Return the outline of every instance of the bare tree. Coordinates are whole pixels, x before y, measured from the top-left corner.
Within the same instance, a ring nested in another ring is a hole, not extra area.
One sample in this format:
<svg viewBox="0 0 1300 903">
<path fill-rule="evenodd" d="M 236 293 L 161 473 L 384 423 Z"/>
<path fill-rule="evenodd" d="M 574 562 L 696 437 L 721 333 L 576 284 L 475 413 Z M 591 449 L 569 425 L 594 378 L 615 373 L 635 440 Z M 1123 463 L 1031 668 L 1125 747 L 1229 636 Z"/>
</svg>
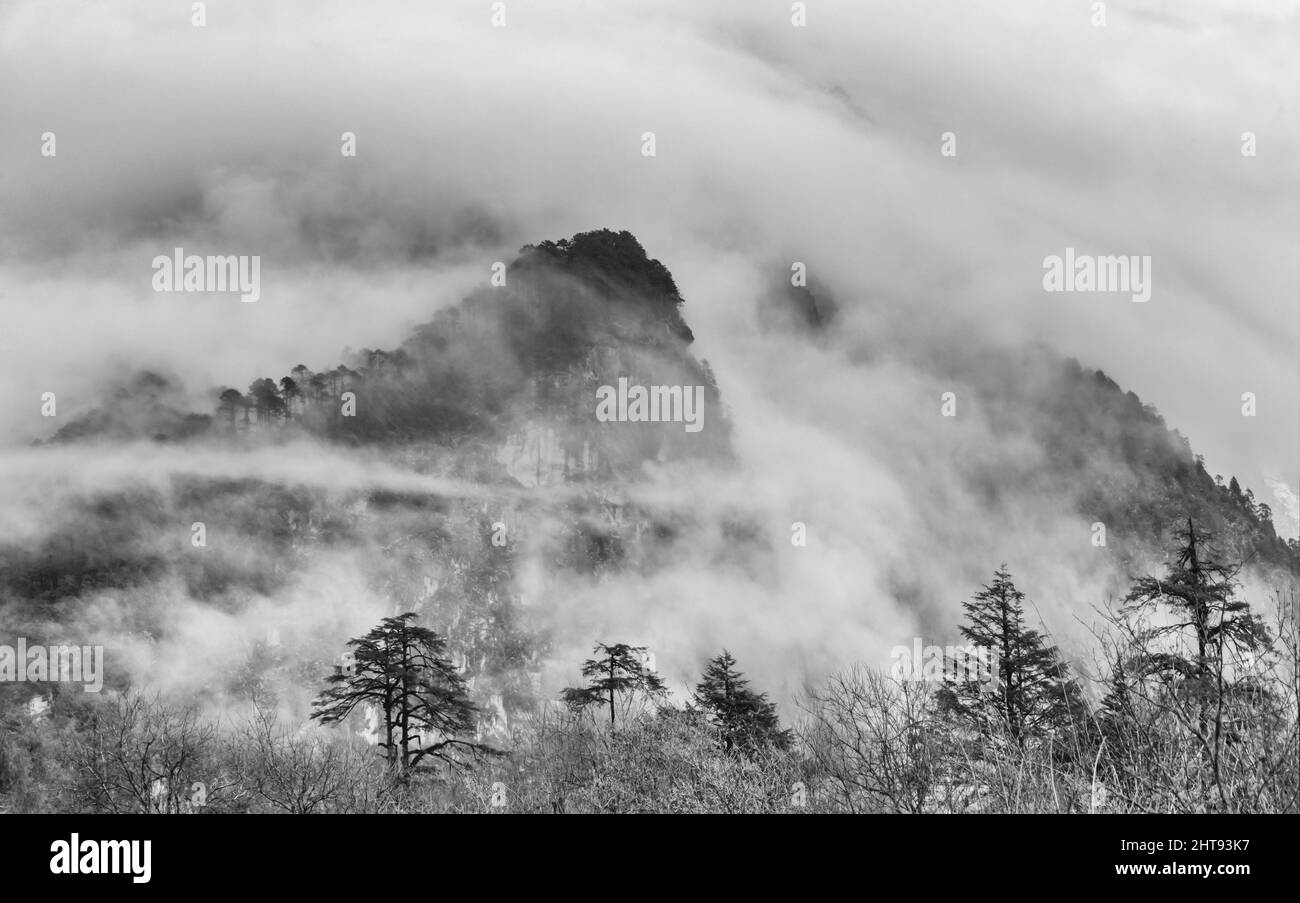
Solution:
<svg viewBox="0 0 1300 903">
<path fill-rule="evenodd" d="M 829 678 L 823 687 L 810 691 L 798 704 L 807 716 L 796 731 L 826 785 L 832 788 L 843 808 L 853 813 L 883 811 L 913 813 L 932 811 L 936 806 L 936 795 L 945 781 L 941 730 L 931 690 L 924 682 L 895 680 L 877 671 L 857 666 Z"/>
<path fill-rule="evenodd" d="M 274 810 L 295 814 L 330 812 L 367 811 L 382 806 L 382 799 L 368 800 L 365 795 L 357 797 L 357 789 L 365 787 L 372 762 L 352 744 L 324 736 L 314 725 L 295 731 L 280 725 L 277 715 L 267 706 L 255 700 L 253 715 L 233 741 L 243 781 L 253 796 Z"/>
<path fill-rule="evenodd" d="M 201 720 L 195 705 L 171 706 L 158 695 L 151 697 L 132 691 L 116 696 L 93 714 L 66 754 L 72 775 L 72 794 L 91 811 L 109 813 L 176 813 L 200 811 L 223 802 L 224 796 L 235 784 L 223 773 L 218 761 L 218 731 L 215 724 Z"/>
</svg>

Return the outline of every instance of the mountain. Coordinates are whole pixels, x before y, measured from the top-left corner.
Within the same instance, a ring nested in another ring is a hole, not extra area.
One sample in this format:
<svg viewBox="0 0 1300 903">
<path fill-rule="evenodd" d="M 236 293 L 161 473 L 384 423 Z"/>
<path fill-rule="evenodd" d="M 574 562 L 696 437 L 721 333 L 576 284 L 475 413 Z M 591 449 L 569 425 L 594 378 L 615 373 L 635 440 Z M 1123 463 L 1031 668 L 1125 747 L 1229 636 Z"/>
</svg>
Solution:
<svg viewBox="0 0 1300 903">
<path fill-rule="evenodd" d="M 1091 523 L 1105 525 L 1108 551 L 1114 556 L 1118 571 L 1128 577 L 1144 572 L 1151 562 L 1161 560 L 1174 530 L 1190 518 L 1214 538 L 1214 545 L 1228 560 L 1244 562 L 1257 572 L 1300 574 L 1300 544 L 1278 536 L 1269 507 L 1241 488 L 1236 478 L 1212 477 L 1186 437 L 1168 425 L 1157 410 L 1104 374 L 1039 346 L 1012 353 L 977 353 L 964 364 L 969 379 L 983 390 L 982 402 L 995 431 L 1004 436 L 1022 436 L 1040 450 L 1040 466 L 1017 474 L 1022 490 L 1068 488 L 1075 512 Z"/>
<path fill-rule="evenodd" d="M 301 364 L 280 378 L 260 377 L 247 390 L 216 389 L 213 413 L 186 411 L 177 384 L 153 372 L 118 381 L 100 408 L 74 419 L 48 445 L 75 449 L 95 440 L 150 440 L 189 451 L 269 455 L 289 476 L 225 476 L 200 466 L 69 495 L 46 505 L 47 530 L 35 539 L 0 541 L 0 609 L 38 638 L 94 600 L 131 612 L 125 620 L 144 637 L 164 633 L 176 597 L 218 612 L 242 613 L 289 597 L 343 612 L 363 598 L 421 612 L 446 628 L 454 651 L 487 711 L 508 712 L 529 704 L 551 640 L 534 607 L 560 578 L 598 581 L 611 572 L 653 575 L 685 549 L 717 557 L 705 565 L 714 572 L 772 561 L 782 540 L 752 516 L 710 525 L 689 501 L 648 510 L 626 499 L 624 490 L 666 467 L 730 467 L 737 460 L 722 394 L 707 362 L 695 358 L 682 297 L 669 271 L 629 233 L 604 230 L 525 247 L 503 273 L 505 284 L 486 286 L 434 317 L 394 350 L 365 349 L 350 361 L 316 372 Z M 959 474 L 987 511 L 1038 497 L 1070 517 L 1106 525 L 1108 554 L 1121 581 L 1162 558 L 1171 528 L 1188 517 L 1215 534 L 1222 551 L 1262 573 L 1300 573 L 1300 548 L 1277 537 L 1268 510 L 1236 483 L 1211 477 L 1186 440 L 1151 407 L 1104 375 L 1044 348 L 966 348 L 946 354 L 943 366 L 973 394 L 969 402 L 1007 444 L 1033 453 L 973 465 Z M 220 678 L 223 692 L 242 692 L 291 667 L 306 675 L 329 654 L 320 629 L 289 621 L 274 648 L 259 642 Z M 623 381 L 634 385 L 700 388 L 704 420 L 694 433 L 679 421 L 602 421 L 596 416 L 599 394 Z M 756 308 L 764 332 L 825 344 L 835 339 L 836 305 L 817 287 L 771 290 Z M 332 461 L 330 449 L 360 455 L 401 485 L 381 486 L 305 478 L 313 457 Z M 185 530 L 200 521 L 211 538 L 197 555 Z"/>
<path fill-rule="evenodd" d="M 36 542 L 0 542 L 0 606 L 35 637 L 93 600 L 177 596 L 217 611 L 240 612 L 300 592 L 301 582 L 332 559 L 349 561 L 367 597 L 382 597 L 443 624 L 486 712 L 505 712 L 526 705 L 549 641 L 527 610 L 518 551 L 526 547 L 543 572 L 597 576 L 606 568 L 653 567 L 653 544 L 672 541 L 674 529 L 618 498 L 618 488 L 638 479 L 645 467 L 675 462 L 728 460 L 730 427 L 712 372 L 689 351 L 694 338 L 680 311 L 684 302 L 669 272 L 627 232 L 599 231 L 525 248 L 505 272 L 505 285 L 483 288 L 418 329 L 398 349 L 365 349 L 351 361 L 318 373 L 299 365 L 279 380 L 259 377 L 246 392 L 218 389 L 214 414 L 178 410 L 179 388 L 165 375 L 142 373 L 114 384 L 103 404 L 64 427 L 48 443 L 54 449 L 135 439 L 222 453 L 281 449 L 296 460 L 311 443 L 370 452 L 405 473 L 450 480 L 460 490 L 386 488 L 334 491 L 319 481 L 213 475 L 198 466 L 163 478 L 142 474 L 138 486 L 92 490 L 50 505 L 51 528 Z M 272 649 L 253 636 L 244 665 L 225 672 L 217 689 L 232 694 L 275 683 L 280 670 L 321 665 L 311 629 L 285 622 Z M 671 419 L 667 400 L 661 421 L 603 422 L 595 417 L 598 393 L 623 382 L 644 387 L 677 387 L 698 397 L 698 431 Z M 165 612 L 144 607 L 128 618 L 150 636 L 167 632 Z M 520 497 L 511 490 L 564 485 L 572 489 L 558 502 Z M 199 554 L 176 531 L 200 521 L 208 538 Z"/>
<path fill-rule="evenodd" d="M 55 444 L 93 438 L 182 440 L 204 433 L 261 433 L 282 440 L 308 435 L 351 444 L 396 445 L 430 443 L 442 450 L 461 448 L 460 463 L 471 472 L 500 457 L 527 484 L 537 484 L 537 466 L 545 471 L 544 481 L 628 477 L 644 462 L 672 457 L 726 455 L 730 428 L 711 369 L 689 352 L 694 337 L 679 311 L 684 302 L 667 268 L 649 256 L 631 233 L 602 230 L 524 247 L 505 272 L 503 286 L 482 288 L 456 306 L 441 311 L 394 350 L 364 349 L 351 360 L 316 373 L 301 364 L 279 379 L 259 378 L 246 391 L 219 388 L 215 415 L 179 412 L 170 405 L 167 377 L 145 372 L 114 388 L 99 408 L 76 418 L 53 437 Z M 705 427 L 688 432 L 679 424 L 644 421 L 608 428 L 593 416 L 600 386 L 616 387 L 621 378 L 640 386 L 701 387 Z M 526 467 L 525 451 L 545 459 Z M 355 403 L 345 410 L 343 394 L 351 392 Z"/>
<path fill-rule="evenodd" d="M 183 441 L 235 437 L 243 441 L 286 441 L 307 435 L 345 444 L 408 449 L 408 459 L 458 477 L 531 486 L 631 480 L 649 462 L 687 458 L 728 459 L 731 429 L 713 371 L 689 352 L 694 337 L 682 314 L 684 301 L 670 272 L 627 231 L 599 230 L 525 247 L 504 272 L 504 285 L 481 288 L 455 307 L 442 310 L 395 350 L 363 349 L 352 360 L 316 373 L 301 364 L 279 379 L 261 377 L 246 391 L 220 389 L 215 413 L 183 411 L 178 389 L 166 377 L 146 371 L 114 383 L 100 407 L 75 419 L 51 440 L 57 444 L 96 438 Z M 1020 435 L 1044 452 L 1040 466 L 1011 476 L 1022 488 L 1069 489 L 1076 513 L 1106 526 L 1110 547 L 1126 571 L 1156 556 L 1173 525 L 1189 516 L 1220 537 L 1227 555 L 1270 568 L 1297 568 L 1297 546 L 1278 537 L 1269 508 L 1232 479 L 1212 478 L 1186 438 L 1169 428 L 1156 410 L 1106 376 L 1042 347 L 1013 349 L 973 348 L 947 354 L 951 374 L 976 387 L 981 410 L 1001 435 Z M 703 386 L 705 428 L 694 434 L 673 423 L 601 423 L 593 416 L 598 388 L 617 385 L 621 377 L 636 385 Z M 823 286 L 794 287 L 779 273 L 757 307 L 762 329 L 789 333 L 792 341 L 832 331 L 837 305 Z M 995 506 L 1009 475 L 992 473 L 971 478 L 986 485 L 986 503 Z M 355 396 L 346 414 L 343 395 Z"/>
</svg>

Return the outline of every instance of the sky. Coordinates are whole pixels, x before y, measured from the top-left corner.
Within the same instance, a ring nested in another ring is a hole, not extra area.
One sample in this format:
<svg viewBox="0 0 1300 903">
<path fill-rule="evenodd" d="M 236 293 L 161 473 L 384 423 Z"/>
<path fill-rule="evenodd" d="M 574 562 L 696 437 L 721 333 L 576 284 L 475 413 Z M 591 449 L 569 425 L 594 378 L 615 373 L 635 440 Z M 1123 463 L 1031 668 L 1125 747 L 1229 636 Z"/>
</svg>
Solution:
<svg viewBox="0 0 1300 903">
<path fill-rule="evenodd" d="M 766 273 L 800 260 L 841 307 L 844 346 L 968 334 L 972 343 L 1039 341 L 1101 370 L 1154 406 L 1204 454 L 1210 473 L 1234 474 L 1275 506 L 1280 532 L 1296 534 L 1294 491 L 1300 482 L 1300 118 L 1300 5 L 1294 2 L 1109 2 L 1063 2 L 809 2 L 801 28 L 786 1 L 521 2 L 489 3 L 207 2 L 201 28 L 189 3 L 0 2 L 0 350 L 6 389 L 0 397 L 0 441 L 14 450 L 95 403 L 108 375 L 145 365 L 178 374 L 199 411 L 212 407 L 212 388 L 339 362 L 344 348 L 392 346 L 439 307 L 455 303 L 525 244 L 600 227 L 630 230 L 673 274 L 686 302 L 683 312 L 735 415 L 744 467 L 736 495 L 767 499 L 774 518 L 799 519 L 800 505 L 838 524 L 867 524 L 871 541 L 829 549 L 795 583 L 835 612 L 852 604 L 844 573 L 875 569 L 871 555 L 905 543 L 909 485 L 953 480 L 930 432 L 942 383 L 901 365 L 861 369 L 850 356 L 793 346 L 756 330 L 752 307 Z M 260 255 L 262 296 L 155 293 L 151 260 L 179 246 L 188 253 Z M 1043 291 L 1043 260 L 1066 253 L 1151 257 L 1152 297 Z M 673 580 L 707 580 L 703 569 L 637 591 L 674 595 Z M 44 392 L 57 395 L 58 417 L 40 416 Z M 356 157 L 339 153 L 344 131 L 356 135 Z M 1257 416 L 1242 416 L 1242 393 L 1256 394 Z M 789 603 L 776 593 L 755 618 Z M 645 132 L 654 133 L 655 156 L 643 155 Z M 41 154 L 52 131 L 57 153 Z"/>
</svg>

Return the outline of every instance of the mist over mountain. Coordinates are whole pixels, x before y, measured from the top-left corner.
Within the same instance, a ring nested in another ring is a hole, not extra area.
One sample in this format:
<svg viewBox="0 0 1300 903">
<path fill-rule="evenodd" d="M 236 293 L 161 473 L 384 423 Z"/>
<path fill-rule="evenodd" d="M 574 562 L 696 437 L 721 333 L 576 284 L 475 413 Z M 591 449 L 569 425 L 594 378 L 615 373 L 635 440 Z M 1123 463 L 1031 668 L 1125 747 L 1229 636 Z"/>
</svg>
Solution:
<svg viewBox="0 0 1300 903">
<path fill-rule="evenodd" d="M 5 616 L 35 637 L 113 636 L 110 681 L 148 680 L 200 689 L 214 701 L 267 691 L 301 707 L 315 669 L 326 668 L 341 634 L 383 613 L 412 609 L 446 628 L 455 656 L 496 727 L 555 692 L 560 655 L 616 628 L 649 637 L 669 675 L 693 663 L 674 643 L 716 645 L 743 627 L 749 597 L 763 617 L 746 643 L 751 654 L 792 671 L 784 680 L 813 680 L 837 661 L 772 627 L 818 609 L 818 636 L 867 629 L 889 645 L 916 631 L 941 631 L 952 610 L 926 576 L 886 549 L 874 562 L 883 582 L 855 613 L 826 611 L 836 597 L 772 611 L 760 600 L 795 588 L 800 555 L 824 561 L 838 540 L 872 554 L 869 526 L 802 515 L 814 548 L 791 548 L 792 514 L 777 522 L 752 485 L 743 451 L 727 409 L 727 371 L 716 374 L 692 354 L 686 306 L 667 267 L 650 257 L 631 233 L 603 230 L 528 246 L 505 269 L 504 285 L 477 289 L 390 350 L 364 349 L 337 366 L 255 378 L 246 390 L 211 388 L 209 412 L 184 410 L 181 379 L 143 371 L 109 386 L 103 404 L 74 418 L 22 462 L 52 496 L 26 528 L 0 544 Z M 1267 508 L 1236 484 L 1211 478 L 1187 441 L 1132 392 L 1045 347 L 977 347 L 965 343 L 943 349 L 943 383 L 957 388 L 955 417 L 944 417 L 939 393 L 914 398 L 932 427 L 954 426 L 943 452 L 960 505 L 903 500 L 922 520 L 906 528 L 918 554 L 953 555 L 977 572 L 979 541 L 953 546 L 954 529 L 1034 550 L 1022 564 L 1027 578 L 1078 588 L 1075 595 L 1045 599 L 1045 617 L 1061 631 L 1160 558 L 1173 528 L 1193 516 L 1261 588 L 1297 571 L 1297 547 L 1277 537 Z M 805 355 L 846 356 L 878 369 L 904 352 L 841 341 L 828 291 L 776 285 L 767 287 L 754 313 L 765 336 Z M 622 378 L 644 385 L 702 386 L 704 428 L 692 434 L 675 422 L 599 422 L 596 391 Z M 66 467 L 87 457 L 107 463 L 125 456 L 146 467 L 107 466 L 84 485 L 68 484 Z M 936 466 L 933 451 L 916 445 L 907 456 Z M 655 589 L 608 608 L 632 586 Z M 881 629 L 878 616 L 892 609 L 901 625 Z M 672 586 L 690 590 L 674 605 L 662 596 Z M 1093 542 L 1097 522 L 1106 526 L 1103 546 Z M 702 573 L 715 590 L 697 594 Z"/>
<path fill-rule="evenodd" d="M 484 809 L 501 781 L 527 811 L 708 810 L 716 798 L 787 812 L 796 781 L 823 811 L 1034 809 L 1095 812 L 1098 775 L 1129 811 L 1294 811 L 1300 796 L 1296 606 L 1300 568 L 1300 287 L 1295 262 L 1300 127 L 1279 87 L 1300 83 L 1295 0 L 1017 4 L 640 0 L 522 4 L 302 3 L 105 5 L 15 0 L 0 6 L 0 539 L 0 810 L 155 811 L 152 795 L 104 799 L 104 726 L 144 715 L 221 725 L 196 780 L 239 774 L 214 811 L 285 810 L 263 792 L 280 752 L 325 769 L 352 762 L 329 811 Z M 418 743 L 489 743 L 510 754 L 482 768 L 408 771 L 410 749 L 375 748 L 394 711 L 387 696 L 325 723 L 312 706 L 357 675 L 355 652 L 376 636 L 421 639 L 425 665 L 385 664 L 437 690 Z M 947 673 L 894 674 L 897 653 L 964 642 L 1023 650 L 1028 672 L 1003 671 L 995 730 L 977 694 L 946 691 Z M 17 680 L 19 642 L 101 649 L 106 693 L 54 674 Z M 1009 638 L 970 621 L 1002 605 L 1024 629 Z M 862 791 L 880 764 L 903 790 Z M 865 753 L 851 741 L 872 718 L 883 728 Z M 1051 692 L 1015 712 L 1025 680 Z M 117 709 L 156 691 L 157 708 Z"/>
<path fill-rule="evenodd" d="M 419 441 L 448 449 L 476 442 L 479 457 L 503 442 L 525 443 L 518 454 L 560 453 L 563 475 L 572 476 L 571 465 L 599 477 L 634 472 L 641 462 L 666 455 L 719 453 L 728 450 L 728 425 L 711 371 L 687 351 L 694 339 L 679 310 L 683 301 L 666 267 L 650 258 L 631 233 L 604 230 L 525 248 L 501 275 L 502 287 L 479 289 L 457 306 L 443 309 L 394 350 L 363 349 L 342 363 L 318 373 L 301 364 L 278 378 L 256 378 L 247 390 L 220 388 L 214 416 L 203 412 L 182 413 L 173 407 L 175 389 L 166 378 L 147 371 L 112 387 L 100 408 L 76 416 L 53 436 L 54 443 L 96 437 L 181 439 L 209 427 L 218 432 L 253 432 L 272 427 L 278 440 L 312 435 L 342 442 L 391 445 Z M 702 386 L 709 427 L 692 434 L 644 421 L 603 430 L 592 417 L 597 387 L 616 383 L 620 377 L 639 385 Z M 359 399 L 345 416 L 338 400 L 349 390 Z"/>
</svg>

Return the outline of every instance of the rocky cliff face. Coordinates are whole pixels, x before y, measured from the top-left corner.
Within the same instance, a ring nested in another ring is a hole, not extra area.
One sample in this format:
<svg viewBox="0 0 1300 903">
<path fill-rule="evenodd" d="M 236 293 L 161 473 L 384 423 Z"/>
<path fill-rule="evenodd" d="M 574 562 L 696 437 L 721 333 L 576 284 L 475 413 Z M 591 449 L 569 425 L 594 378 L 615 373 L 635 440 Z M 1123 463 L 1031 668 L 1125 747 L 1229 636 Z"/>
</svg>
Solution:
<svg viewBox="0 0 1300 903">
<path fill-rule="evenodd" d="M 186 414 L 171 382 L 151 374 L 126 382 L 110 403 L 59 432 L 58 444 L 159 439 L 185 443 L 176 456 L 219 462 L 233 477 L 198 464 L 81 494 L 70 491 L 41 500 L 45 532 L 22 542 L 0 537 L 0 604 L 15 623 L 46 624 L 107 599 L 136 632 L 166 637 L 168 612 L 177 598 L 219 612 L 281 611 L 294 598 L 345 613 L 364 603 L 390 614 L 413 609 L 445 632 L 479 699 L 500 721 L 534 701 L 550 638 L 533 612 L 547 610 L 555 583 L 658 573 L 684 546 L 719 548 L 750 572 L 775 558 L 771 526 L 745 520 L 712 523 L 689 502 L 649 512 L 628 501 L 648 469 L 727 463 L 734 452 L 721 393 L 707 364 L 696 358 L 673 277 L 629 233 L 602 231 L 524 248 L 499 285 L 483 288 L 422 326 L 398 349 L 365 351 L 346 364 L 316 373 L 301 365 L 279 380 L 257 379 L 247 391 L 214 392 L 215 414 Z M 1104 376 L 1044 350 L 1018 355 L 978 348 L 943 362 L 975 389 L 985 417 L 1003 434 L 1037 448 L 1032 470 L 997 459 L 997 469 L 965 474 L 990 508 L 1010 489 L 1066 498 L 1080 516 L 1108 525 L 1107 552 L 1122 570 L 1159 554 L 1169 524 L 1189 515 L 1221 537 L 1226 554 L 1294 572 L 1297 549 L 1277 537 L 1268 511 L 1239 486 L 1218 482 L 1158 414 Z M 692 433 L 682 422 L 597 417 L 602 392 L 622 386 L 701 387 L 703 428 Z M 283 643 L 251 654 L 221 674 L 232 692 L 296 674 L 315 680 L 328 644 L 285 626 Z M 833 330 L 832 305 L 810 291 L 780 292 L 760 304 L 765 330 L 790 330 L 791 342 Z M 214 539 L 202 553 L 192 552 L 184 528 L 201 519 Z M 367 472 L 336 485 L 318 473 L 341 462 Z"/>
</svg>

